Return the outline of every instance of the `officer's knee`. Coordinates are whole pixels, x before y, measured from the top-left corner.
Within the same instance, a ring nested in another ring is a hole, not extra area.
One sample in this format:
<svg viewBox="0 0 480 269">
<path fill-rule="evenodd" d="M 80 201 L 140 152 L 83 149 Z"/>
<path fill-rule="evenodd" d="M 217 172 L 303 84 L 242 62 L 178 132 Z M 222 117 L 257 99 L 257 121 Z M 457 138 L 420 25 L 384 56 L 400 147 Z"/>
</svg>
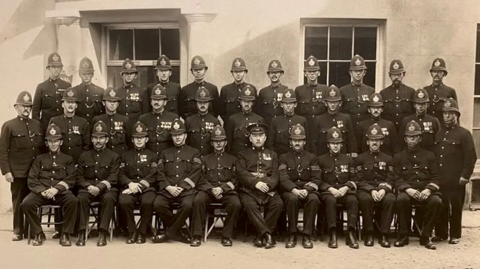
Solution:
<svg viewBox="0 0 480 269">
<path fill-rule="evenodd" d="M 382 203 L 385 205 L 390 205 L 394 204 L 396 200 L 394 194 L 390 193 L 387 193 L 382 200 Z"/>
<path fill-rule="evenodd" d="M 322 201 L 325 205 L 327 207 L 336 207 L 337 202 L 336 198 L 332 195 L 331 194 L 327 194 L 322 197 Z"/>
<path fill-rule="evenodd" d="M 356 196 L 354 195 L 350 195 L 345 198 L 345 202 L 347 206 L 358 206 L 358 200 Z"/>
<path fill-rule="evenodd" d="M 399 204 L 409 204 L 410 202 L 410 198 L 407 193 L 403 192 L 402 192 L 398 193 L 398 194 L 396 198 L 396 203 Z"/>
<path fill-rule="evenodd" d="M 443 207 L 443 203 L 441 198 L 437 195 L 431 195 L 428 200 L 427 204 L 428 206 L 437 207 Z"/>
</svg>

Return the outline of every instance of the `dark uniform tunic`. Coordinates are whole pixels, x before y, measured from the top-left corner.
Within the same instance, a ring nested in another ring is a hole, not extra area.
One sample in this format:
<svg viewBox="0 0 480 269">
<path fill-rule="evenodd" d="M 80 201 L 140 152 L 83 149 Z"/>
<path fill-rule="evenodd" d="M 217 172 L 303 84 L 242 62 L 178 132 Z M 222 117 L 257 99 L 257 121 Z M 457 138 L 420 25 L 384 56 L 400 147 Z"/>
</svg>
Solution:
<svg viewBox="0 0 480 269">
<path fill-rule="evenodd" d="M 305 117 L 307 119 L 307 123 L 310 128 L 310 134 L 307 133 L 307 137 L 313 138 L 314 136 L 315 117 L 323 114 L 327 112 L 327 108 L 324 102 L 324 98 L 325 98 L 328 90 L 328 86 L 321 84 L 314 85 L 304 84 L 305 85 L 298 86 L 295 90 L 296 96 L 298 103 L 295 109 L 295 114 Z M 312 147 L 311 152 L 315 153 Z"/>
<path fill-rule="evenodd" d="M 445 102 L 448 98 L 452 98 L 458 101 L 455 89 L 452 88 L 442 83 L 439 86 L 432 84 L 423 88 L 427 91 L 430 101 L 430 105 L 427 110 L 427 113 L 437 118 L 443 128 L 444 125 L 443 116 L 443 111 L 442 111 Z"/>
<path fill-rule="evenodd" d="M 238 160 L 236 164 L 237 172 L 237 176 L 240 183 L 239 193 L 244 210 L 247 214 L 248 218 L 255 227 L 260 235 L 267 233 L 272 233 L 275 229 L 279 217 L 283 209 L 283 203 L 280 197 L 276 191 L 277 186 L 279 182 L 278 163 L 278 158 L 276 152 L 263 148 L 248 148 L 238 153 Z M 269 187 L 269 193 L 263 193 L 254 186 L 260 181 L 266 183 Z M 262 215 L 259 205 L 264 205 L 266 214 L 264 218 Z"/>
<path fill-rule="evenodd" d="M 78 106 L 76 110 L 76 115 L 85 118 L 91 125 L 94 117 L 106 113 L 102 102 L 103 98 L 104 89 L 92 83 L 88 85 L 82 83 L 78 85 L 73 88 L 77 94 Z"/>
<path fill-rule="evenodd" d="M 96 122 L 101 121 L 105 123 L 107 127 L 107 131 L 106 131 L 109 135 L 109 139 L 107 145 L 107 147 L 115 152 L 120 155 L 128 150 L 127 141 L 129 140 L 129 136 L 127 132 L 128 117 L 117 113 L 113 114 L 114 115 L 104 114 L 100 115 L 93 118 L 91 124 L 93 127 Z"/>
<path fill-rule="evenodd" d="M 28 181 L 28 186 L 31 192 L 24 200 L 22 204 L 22 209 L 31 228 L 32 235 L 36 235 L 43 231 L 40 224 L 41 220 L 37 214 L 37 210 L 40 206 L 48 204 L 60 205 L 62 208 L 63 218 L 62 233 L 73 234 L 77 217 L 77 208 L 78 200 L 70 190 L 75 184 L 75 163 L 72 157 L 62 153 L 62 151 L 57 153 L 50 153 L 39 155 L 34 162 L 29 172 Z M 53 199 L 47 199 L 40 194 L 50 188 L 56 188 L 58 192 Z"/>
<path fill-rule="evenodd" d="M 220 202 L 224 205 L 227 213 L 222 234 L 223 237 L 232 238 L 234 228 L 241 211 L 241 204 L 236 190 L 237 184 L 235 164 L 238 158 L 226 153 L 212 153 L 202 157 L 202 170 L 205 181 L 199 187 L 200 190 L 195 197 L 193 218 L 194 222 L 193 233 L 196 236 L 200 236 L 204 233 L 202 228 L 205 222 L 206 214 L 206 208 L 209 203 Z M 223 191 L 219 200 L 211 193 L 211 188 L 221 187 Z"/>
<path fill-rule="evenodd" d="M 443 209 L 442 216 L 436 228 L 436 235 L 446 238 L 448 237 L 448 221 L 450 218 L 450 238 L 461 238 L 461 227 L 462 213 L 465 196 L 465 186 L 459 184 L 460 177 L 470 179 L 474 169 L 477 158 L 473 139 L 471 133 L 466 129 L 460 126 L 456 125 L 453 127 L 440 130 L 435 137 L 435 153 L 439 163 L 440 181 L 440 188 L 444 205 Z M 449 209 L 451 204 L 451 213 Z"/>
<path fill-rule="evenodd" d="M 101 216 L 99 228 L 107 232 L 109 227 L 117 200 L 118 192 L 117 187 L 120 163 L 120 156 L 112 150 L 106 148 L 100 151 L 92 150 L 82 153 L 78 161 L 76 176 L 79 193 L 77 197 L 79 201 L 79 231 L 83 230 L 88 223 L 90 203 L 95 201 L 100 202 L 100 216 Z M 88 192 L 88 186 L 94 186 L 100 188 L 100 192 L 96 197 Z"/>
<path fill-rule="evenodd" d="M 143 149 L 139 150 L 135 149 L 123 153 L 121 156 L 121 160 L 119 178 L 120 195 L 118 204 L 124 215 L 127 222 L 128 231 L 133 234 L 136 230 L 134 211 L 136 203 L 140 205 L 140 223 L 139 230 L 141 234 L 145 234 L 150 224 L 153 213 L 153 205 L 156 195 L 156 172 L 158 159 L 158 155 L 149 149 Z M 141 192 L 133 194 L 123 194 L 122 191 L 129 188 L 128 184 L 133 183 L 140 183 Z"/>
<path fill-rule="evenodd" d="M 353 125 L 356 128 L 361 121 L 368 119 L 370 115 L 368 111 L 368 104 L 369 98 L 375 91 L 373 88 L 365 84 L 357 85 L 350 83 L 340 88 L 342 99 L 342 104 L 341 108 L 343 113 L 350 115 Z"/>
<path fill-rule="evenodd" d="M 61 151 L 69 156 L 73 157 L 74 161 L 78 163 L 78 159 L 83 151 L 89 150 L 91 143 L 90 137 L 91 131 L 90 126 L 86 119 L 75 115 L 70 118 L 64 115 L 60 115 L 52 118 L 49 124 L 53 123 L 59 127 L 62 133 L 63 143 L 61 147 Z"/>
<path fill-rule="evenodd" d="M 423 221 L 422 236 L 430 237 L 433 229 L 440 215 L 442 208 L 442 202 L 441 195 L 439 191 L 439 176 L 438 163 L 433 153 L 421 148 L 413 150 L 406 149 L 394 155 L 395 171 L 398 178 L 394 188 L 398 190 L 396 207 L 398 216 L 399 230 L 399 235 L 406 235 L 410 228 L 411 204 L 419 204 L 423 206 L 425 215 Z M 408 188 L 412 188 L 421 192 L 425 189 L 430 189 L 432 193 L 426 200 L 420 202 L 409 196 L 405 191 Z"/>
<path fill-rule="evenodd" d="M 174 119 L 179 118 L 175 113 L 164 111 L 158 114 L 151 112 L 144 114 L 140 116 L 139 121 L 143 123 L 147 128 L 149 139 L 146 147 L 156 153 L 160 155 L 160 152 L 173 146 L 172 139 L 170 133 Z"/>
<path fill-rule="evenodd" d="M 45 81 L 37 85 L 34 97 L 33 103 L 32 114 L 32 119 L 39 120 L 42 126 L 42 132 L 44 134 L 49 122 L 52 117 L 62 115 L 63 113 L 62 101 L 63 93 L 67 88 L 71 87 L 71 84 L 67 82 L 60 79 L 53 80 L 50 78 Z"/>
<path fill-rule="evenodd" d="M 129 123 L 126 129 L 130 132 L 131 127 L 137 122 L 140 116 L 150 110 L 150 105 L 148 97 L 147 92 L 136 85 L 132 84 L 128 86 L 123 85 L 123 86 L 116 89 L 117 96 L 121 98 L 120 103 L 117 110 L 117 113 L 125 115 L 129 118 Z"/>
<path fill-rule="evenodd" d="M 241 90 L 248 85 L 252 88 L 253 91 L 252 96 L 257 96 L 257 90 L 255 86 L 251 84 L 244 82 L 240 84 L 233 83 L 225 85 L 221 89 L 219 103 L 219 111 L 218 113 L 224 122 L 228 120 L 231 115 L 241 112 L 242 110 L 239 99 L 238 98 L 241 94 Z M 257 101 L 256 99 L 254 106 Z"/>
<path fill-rule="evenodd" d="M 358 217 L 358 201 L 356 196 L 358 180 L 352 158 L 343 153 L 335 154 L 327 153 L 317 158 L 322 176 L 322 180 L 319 189 L 321 194 L 320 199 L 325 205 L 327 225 L 329 230 L 336 227 L 337 203 L 343 204 L 347 210 L 347 222 L 349 229 L 355 229 Z M 351 188 L 343 197 L 336 199 L 328 190 L 331 186 L 337 190 L 345 186 Z"/>
<path fill-rule="evenodd" d="M 298 216 L 299 209 L 303 204 L 304 212 L 304 222 L 303 233 L 310 236 L 312 235 L 315 221 L 315 217 L 318 211 L 320 203 L 318 190 L 321 182 L 321 175 L 320 170 L 316 156 L 306 151 L 298 152 L 291 151 L 280 156 L 279 161 L 279 171 L 280 181 L 279 186 L 288 216 L 288 225 L 289 233 L 293 234 L 297 232 Z M 306 189 L 308 192 L 308 196 L 302 200 L 290 191 L 296 188 L 299 189 Z"/>
<path fill-rule="evenodd" d="M 280 84 L 274 87 L 270 85 L 260 90 L 257 99 L 256 105 L 254 108 L 254 112 L 261 116 L 265 119 L 265 124 L 270 125 L 273 119 L 276 117 L 284 114 L 282 107 L 280 105 L 283 93 L 288 87 L 284 85 Z"/>
<path fill-rule="evenodd" d="M 355 135 L 354 127 L 351 119 L 349 115 L 342 113 L 338 112 L 333 115 L 328 113 L 323 114 L 315 118 L 314 125 L 311 129 L 315 129 L 312 132 L 313 135 L 311 144 L 312 152 L 317 156 L 319 156 L 327 153 L 329 150 L 327 146 L 327 132 L 330 128 L 335 127 L 341 130 L 344 141 L 343 140 L 344 145 L 341 150 L 342 153 L 357 153 L 358 150 Z"/>
<path fill-rule="evenodd" d="M 216 125 L 220 125 L 220 121 L 215 117 L 210 114 L 202 115 L 198 113 L 187 118 L 185 122 L 186 129 L 188 134 L 186 143 L 190 146 L 195 148 L 199 150 L 201 155 L 204 156 L 208 154 L 213 152 L 213 148 L 210 142 L 211 133 L 213 129 Z"/>
<path fill-rule="evenodd" d="M 28 195 L 29 191 L 27 184 L 27 180 L 28 172 L 36 157 L 44 148 L 44 132 L 42 132 L 42 127 L 38 121 L 27 118 L 17 117 L 4 123 L 2 126 L 0 138 L 0 166 L 2 174 L 11 173 L 14 179 L 10 186 L 12 196 L 13 218 L 13 226 L 15 235 L 23 233 L 24 219 L 23 214 L 20 206 L 24 198 Z"/>
<path fill-rule="evenodd" d="M 383 144 L 381 145 L 380 150 L 387 155 L 391 156 L 400 150 L 398 145 L 397 136 L 397 132 L 394 124 L 390 121 L 381 118 L 376 120 L 374 119 L 368 119 L 360 122 L 356 129 L 357 135 L 358 153 L 363 153 L 369 150 L 369 147 L 366 142 L 367 140 L 367 135 L 369 127 L 375 123 L 379 125 L 381 129 L 384 136 L 383 140 Z"/>
<path fill-rule="evenodd" d="M 165 107 L 165 110 L 173 113 L 178 115 L 178 105 L 179 107 L 178 101 L 179 95 L 181 88 L 179 84 L 174 82 L 168 81 L 170 82 L 162 83 L 164 82 L 153 83 L 149 84 L 146 89 L 148 98 L 150 105 L 151 101 L 152 90 L 154 86 L 159 84 L 166 88 L 166 93 L 168 101 L 168 102 Z M 149 105 L 147 112 L 149 112 L 153 109 Z"/>
<path fill-rule="evenodd" d="M 402 83 L 398 85 L 393 84 L 384 89 L 380 91 L 383 100 L 384 106 L 382 116 L 385 119 L 392 122 L 395 126 L 397 133 L 398 131 L 403 119 L 408 116 L 416 112 L 415 111 L 413 105 L 413 101 L 415 90 L 412 88 Z"/>
<path fill-rule="evenodd" d="M 380 232 L 383 234 L 389 234 L 394 212 L 394 208 L 396 199 L 393 189 L 394 183 L 396 178 L 394 170 L 394 165 L 392 157 L 382 152 L 375 153 L 369 151 L 361 154 L 357 157 L 355 161 L 357 176 L 361 182 L 358 187 L 357 198 L 358 198 L 360 211 L 362 212 L 364 229 L 367 233 L 374 232 L 374 227 L 373 222 L 375 213 L 381 214 L 379 218 L 380 222 Z M 376 204 L 371 195 L 372 190 L 385 190 L 385 195 L 381 201 Z M 375 210 L 376 206 L 380 208 L 380 212 Z"/>
<path fill-rule="evenodd" d="M 302 125 L 305 129 L 306 134 L 308 134 L 308 130 L 307 121 L 304 117 L 293 114 L 294 115 L 284 115 L 276 117 L 271 121 L 269 135 L 267 141 L 267 148 L 268 148 L 274 151 L 279 155 L 289 152 L 291 148 L 289 142 L 289 134 L 291 127 L 297 124 Z M 307 141 L 309 141 L 309 137 L 307 135 Z M 309 149 L 309 144 L 305 146 Z"/>
<path fill-rule="evenodd" d="M 405 134 L 405 129 L 408 123 L 413 120 L 419 124 L 422 131 L 422 140 L 419 146 L 424 149 L 430 151 L 434 151 L 434 143 L 436 134 L 441 128 L 439 120 L 435 117 L 428 114 L 422 115 L 420 116 L 415 114 L 411 114 L 413 115 L 408 116 L 403 120 L 399 130 L 398 134 Z M 399 141 L 398 145 L 402 148 L 406 148 L 406 145 L 404 141 Z"/>
<path fill-rule="evenodd" d="M 212 115 L 216 117 L 219 115 L 220 107 L 221 107 L 218 90 L 217 86 L 205 81 L 201 83 L 193 82 L 185 86 L 181 89 L 178 97 L 179 103 L 178 108 L 179 116 L 185 119 L 197 113 L 198 112 L 196 104 L 195 96 L 198 89 L 203 86 L 209 91 L 211 96 L 212 100 L 211 106 L 209 107 L 209 111 Z"/>
<path fill-rule="evenodd" d="M 227 146 L 227 152 L 233 156 L 237 156 L 240 151 L 250 146 L 249 135 L 246 129 L 249 125 L 256 123 L 264 123 L 264 119 L 257 114 L 253 112 L 246 114 L 242 111 L 231 116 L 225 124 L 226 134 L 228 143 Z"/>
</svg>

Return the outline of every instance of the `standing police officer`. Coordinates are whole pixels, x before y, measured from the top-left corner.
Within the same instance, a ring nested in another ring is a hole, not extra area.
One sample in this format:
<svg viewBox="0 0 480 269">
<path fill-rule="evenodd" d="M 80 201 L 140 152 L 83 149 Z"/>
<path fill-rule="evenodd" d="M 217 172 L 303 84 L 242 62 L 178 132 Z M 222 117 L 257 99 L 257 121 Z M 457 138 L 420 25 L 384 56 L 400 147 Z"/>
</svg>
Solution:
<svg viewBox="0 0 480 269">
<path fill-rule="evenodd" d="M 18 96 L 14 106 L 17 112 L 18 116 L 11 120 L 5 122 L 2 126 L 0 137 L 0 168 L 7 182 L 11 183 L 10 188 L 12 196 L 13 216 L 13 229 L 14 235 L 11 241 L 19 241 L 23 239 L 23 234 L 28 232 L 24 226 L 24 216 L 20 205 L 25 197 L 29 194 L 29 189 L 27 183 L 28 172 L 35 159 L 41 152 L 44 144 L 43 140 L 42 127 L 39 121 L 29 118 L 32 108 L 32 97 L 30 93 L 26 91 L 22 91 Z"/>
<path fill-rule="evenodd" d="M 94 117 L 100 115 L 104 112 L 104 107 L 102 104 L 102 98 L 104 91 L 104 89 L 92 83 L 94 72 L 92 61 L 89 58 L 85 57 L 80 61 L 78 74 L 79 73 L 82 83 L 72 88 L 77 92 L 78 106 L 76 114 L 81 117 L 85 118 L 87 122 L 91 124 Z"/>
</svg>

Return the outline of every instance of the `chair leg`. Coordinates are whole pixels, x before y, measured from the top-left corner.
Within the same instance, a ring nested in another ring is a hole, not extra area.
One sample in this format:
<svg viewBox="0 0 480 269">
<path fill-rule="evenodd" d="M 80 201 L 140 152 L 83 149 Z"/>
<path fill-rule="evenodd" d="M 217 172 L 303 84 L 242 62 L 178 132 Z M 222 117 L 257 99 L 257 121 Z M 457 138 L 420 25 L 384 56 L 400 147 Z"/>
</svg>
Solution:
<svg viewBox="0 0 480 269">
<path fill-rule="evenodd" d="M 205 227 L 204 236 L 204 240 L 203 240 L 205 244 L 207 242 L 207 238 L 209 233 L 208 230 L 208 226 L 210 214 L 209 213 L 207 209 L 206 216 Z"/>
</svg>

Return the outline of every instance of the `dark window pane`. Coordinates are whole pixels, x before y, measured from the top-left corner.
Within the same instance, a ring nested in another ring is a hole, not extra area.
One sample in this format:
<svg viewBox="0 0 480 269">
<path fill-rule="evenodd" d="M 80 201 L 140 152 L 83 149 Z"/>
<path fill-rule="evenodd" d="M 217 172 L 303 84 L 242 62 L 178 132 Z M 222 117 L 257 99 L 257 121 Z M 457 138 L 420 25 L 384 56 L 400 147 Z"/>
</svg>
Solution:
<svg viewBox="0 0 480 269">
<path fill-rule="evenodd" d="M 327 48 L 328 36 L 328 27 L 306 27 L 305 34 L 305 59 L 311 55 L 315 57 L 320 60 L 327 60 Z"/>
<path fill-rule="evenodd" d="M 340 88 L 341 87 L 351 82 L 349 71 L 349 66 L 350 66 L 349 62 L 332 62 L 330 63 L 329 78 L 329 84 L 331 85 L 335 85 Z"/>
<path fill-rule="evenodd" d="M 321 74 L 319 78 L 317 79 L 318 83 L 323 84 L 327 84 L 326 79 L 327 81 L 327 62 L 319 62 L 320 70 Z M 307 83 L 307 79 L 304 75 L 303 82 L 305 84 Z"/>
<path fill-rule="evenodd" d="M 352 27 L 331 27 L 330 34 L 330 60 L 350 60 L 352 57 Z"/>
<path fill-rule="evenodd" d="M 477 27 L 477 35 L 476 52 L 476 61 L 477 63 L 480 62 L 480 25 L 478 26 Z"/>
<path fill-rule="evenodd" d="M 473 122 L 473 127 L 480 127 L 480 98 L 474 98 L 474 105 Z"/>
<path fill-rule="evenodd" d="M 178 83 L 180 83 L 180 67 L 178 66 L 173 66 L 175 67 L 171 67 L 173 68 L 171 78 L 170 76 L 170 81 Z"/>
<path fill-rule="evenodd" d="M 161 29 L 161 54 L 163 54 L 173 60 L 179 60 L 180 58 L 180 46 L 179 33 L 179 29 Z"/>
<path fill-rule="evenodd" d="M 480 130 L 473 130 L 473 134 L 474 143 L 477 155 L 477 158 L 480 158 Z M 473 200 L 473 197 L 472 198 Z"/>
<path fill-rule="evenodd" d="M 376 60 L 376 49 L 377 31 L 377 27 L 355 27 L 354 54 L 358 54 L 362 56 L 365 60 Z"/>
<path fill-rule="evenodd" d="M 476 95 L 480 95 L 480 64 L 476 64 L 475 67 L 475 83 L 474 94 Z"/>
<path fill-rule="evenodd" d="M 141 88 L 145 88 L 148 84 L 156 81 L 156 77 L 153 66 L 137 66 L 138 74 L 134 84 L 138 85 Z M 121 66 L 108 66 L 107 71 L 107 85 L 112 87 L 117 88 L 123 85 L 123 80 L 120 74 L 121 70 Z"/>
<path fill-rule="evenodd" d="M 375 88 L 376 67 L 376 63 L 374 62 L 366 62 L 367 70 L 367 72 L 364 78 L 364 84 L 365 84 L 374 88 Z"/>
<path fill-rule="evenodd" d="M 107 86 L 116 88 L 121 86 L 123 83 L 122 77 L 121 77 L 120 73 L 122 68 L 120 67 L 122 66 L 108 66 L 107 69 Z"/>
<path fill-rule="evenodd" d="M 154 60 L 158 59 L 159 55 L 159 29 L 135 29 L 135 60 Z"/>
<path fill-rule="evenodd" d="M 109 43 L 109 60 L 123 60 L 127 58 L 133 59 L 133 30 L 110 30 Z"/>
</svg>

